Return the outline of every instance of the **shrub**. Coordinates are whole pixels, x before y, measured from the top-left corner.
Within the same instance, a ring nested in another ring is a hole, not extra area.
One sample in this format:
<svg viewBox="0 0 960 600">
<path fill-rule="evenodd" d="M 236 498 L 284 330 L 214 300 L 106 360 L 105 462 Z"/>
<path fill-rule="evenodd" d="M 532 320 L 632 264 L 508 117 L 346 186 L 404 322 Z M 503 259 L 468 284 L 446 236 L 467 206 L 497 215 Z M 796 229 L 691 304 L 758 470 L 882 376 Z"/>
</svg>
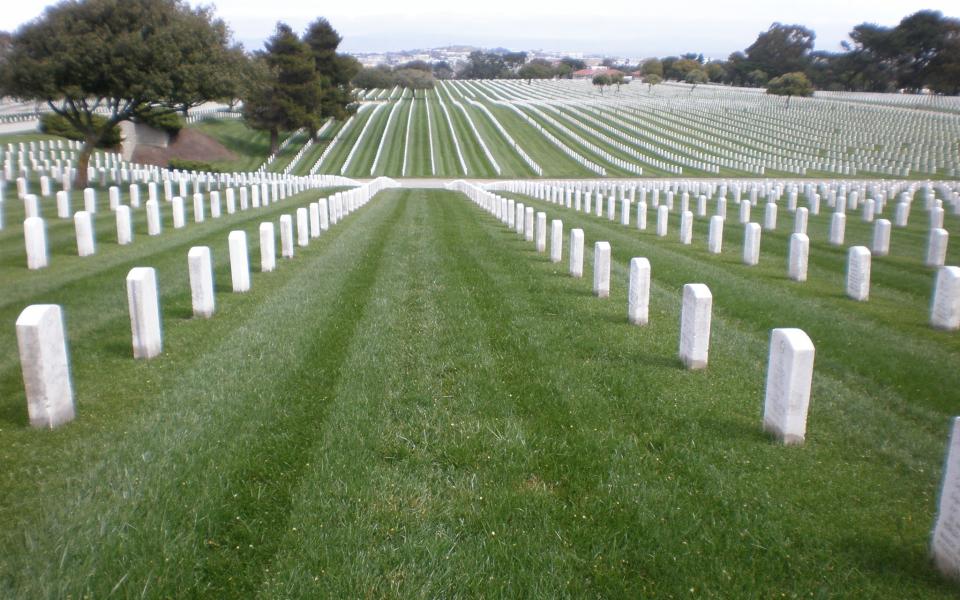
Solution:
<svg viewBox="0 0 960 600">
<path fill-rule="evenodd" d="M 40 131 L 44 133 L 82 142 L 85 141 L 84 135 L 78 130 L 64 117 L 55 113 L 44 113 L 40 119 Z M 119 126 L 114 126 L 110 131 L 96 146 L 100 148 L 110 148 L 118 146 L 122 140 L 121 132 Z M 94 123 L 101 126 L 106 123 L 107 118 L 97 115 L 93 115 Z"/>
<path fill-rule="evenodd" d="M 172 136 L 176 136 L 185 125 L 183 119 L 174 111 L 168 108 L 156 107 L 151 106 L 138 110 L 133 118 L 137 122 L 142 123 L 157 129 L 165 131 Z"/>
<path fill-rule="evenodd" d="M 220 170 L 207 162 L 195 160 L 171 158 L 168 163 L 168 169 L 173 170 L 189 171 L 208 172 L 220 172 Z"/>
</svg>

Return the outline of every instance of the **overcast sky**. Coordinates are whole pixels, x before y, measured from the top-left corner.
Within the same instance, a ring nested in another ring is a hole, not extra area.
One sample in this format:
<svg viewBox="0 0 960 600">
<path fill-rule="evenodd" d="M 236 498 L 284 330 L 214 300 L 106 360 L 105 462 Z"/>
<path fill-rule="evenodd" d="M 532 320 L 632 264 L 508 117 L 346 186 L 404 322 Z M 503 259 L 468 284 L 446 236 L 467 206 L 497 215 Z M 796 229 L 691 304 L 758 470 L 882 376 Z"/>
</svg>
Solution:
<svg viewBox="0 0 960 600">
<path fill-rule="evenodd" d="M 344 38 L 340 50 L 353 52 L 399 50 L 462 44 L 491 48 L 501 46 L 516 50 L 542 49 L 630 57 L 662 56 L 696 51 L 714 58 L 724 58 L 732 52 L 744 49 L 774 22 L 801 24 L 815 31 L 817 50 L 836 50 L 853 26 L 866 21 L 892 27 L 905 16 L 922 9 L 937 9 L 949 16 L 960 17 L 960 0 L 935 0 L 931 3 L 908 0 L 802 0 L 791 2 L 772 2 L 761 0 L 689 0 L 683 2 L 628 0 L 609 0 L 596 5 L 588 2 L 539 4 L 510 0 L 484 0 L 479 2 L 424 0 L 367 0 L 326 5 L 302 0 L 218 0 L 216 13 L 232 27 L 236 39 L 250 49 L 260 48 L 279 19 L 299 30 L 316 17 L 325 16 Z M 0 30 L 11 30 L 37 16 L 50 2 L 30 0 L 4 0 L 0 16 Z"/>
</svg>

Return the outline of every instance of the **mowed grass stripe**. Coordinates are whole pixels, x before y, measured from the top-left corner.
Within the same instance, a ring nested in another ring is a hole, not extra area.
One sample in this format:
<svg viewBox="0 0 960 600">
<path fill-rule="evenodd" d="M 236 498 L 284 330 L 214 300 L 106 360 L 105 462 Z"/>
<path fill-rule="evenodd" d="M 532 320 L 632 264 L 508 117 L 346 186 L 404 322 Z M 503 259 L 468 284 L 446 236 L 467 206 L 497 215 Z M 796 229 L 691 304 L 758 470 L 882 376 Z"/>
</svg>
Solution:
<svg viewBox="0 0 960 600">
<path fill-rule="evenodd" d="M 765 337 L 718 318 L 712 368 L 706 373 L 685 373 L 675 360 L 679 291 L 655 284 L 652 326 L 640 329 L 625 325 L 622 287 L 609 302 L 592 298 L 588 281 L 572 280 L 491 219 L 468 214 L 474 209 L 433 192 L 430 214 L 418 217 L 409 242 L 397 251 L 407 277 L 384 283 L 380 318 L 358 332 L 353 362 L 360 379 L 343 380 L 340 395 L 359 398 L 359 408 L 343 403 L 331 410 L 329 441 L 314 457 L 321 466 L 303 483 L 282 550 L 261 587 L 261 597 L 312 595 L 425 597 L 452 595 L 581 596 L 679 596 L 694 591 L 712 597 L 767 595 L 786 587 L 804 596 L 826 588 L 886 597 L 907 591 L 919 597 L 948 597 L 953 591 L 928 568 L 926 545 L 936 474 L 922 471 L 942 452 L 942 437 L 899 425 L 895 417 L 863 411 L 903 437 L 876 450 L 877 423 L 853 433 L 845 420 L 823 419 L 816 443 L 802 449 L 779 448 L 758 430 L 766 352 Z M 826 374 L 815 381 L 822 412 L 846 403 L 869 408 L 872 398 Z M 898 551 L 875 541 L 896 538 Z"/>
<path fill-rule="evenodd" d="M 362 313 L 367 293 L 399 207 L 373 204 L 319 239 L 297 259 L 281 262 L 279 272 L 255 277 L 253 289 L 211 320 L 176 323 L 169 327 L 164 356 L 144 363 L 127 359 L 127 369 L 114 369 L 116 389 L 141 406 L 113 421 L 108 414 L 86 414 L 81 400 L 79 421 L 62 430 L 21 436 L 21 444 L 44 444 L 46 456 L 37 458 L 51 478 L 11 477 L 17 484 L 3 504 L 20 528 L 4 531 L 3 586 L 15 596 L 107 595 L 115 584 L 127 595 L 146 593 L 162 596 L 207 593 L 236 597 L 259 580 L 261 564 L 270 554 L 295 481 L 338 375 L 342 347 Z M 75 375 L 79 392 L 88 376 Z M 34 464 L 17 466 L 36 473 Z M 140 396 L 152 389 L 158 398 Z M 28 505 L 14 498 L 33 498 Z"/>
</svg>

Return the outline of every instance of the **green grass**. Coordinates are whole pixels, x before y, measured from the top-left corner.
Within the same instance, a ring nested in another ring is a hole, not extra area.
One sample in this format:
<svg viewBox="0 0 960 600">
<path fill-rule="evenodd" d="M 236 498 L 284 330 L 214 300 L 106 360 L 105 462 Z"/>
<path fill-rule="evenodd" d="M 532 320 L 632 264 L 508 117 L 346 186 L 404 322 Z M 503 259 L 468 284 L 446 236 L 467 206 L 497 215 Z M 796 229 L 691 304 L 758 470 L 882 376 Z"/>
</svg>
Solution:
<svg viewBox="0 0 960 600">
<path fill-rule="evenodd" d="M 542 203 L 533 205 L 587 233 L 587 276 L 577 281 L 556 264 L 456 193 L 407 189 L 384 193 L 268 274 L 254 273 L 249 294 L 231 294 L 225 237 L 232 228 L 248 231 L 251 257 L 258 256 L 256 227 L 318 196 L 314 191 L 263 209 L 136 240 L 128 249 L 103 241 L 96 257 L 70 257 L 68 235 L 56 233 L 52 267 L 28 274 L 17 251 L 18 227 L 0 231 L 0 278 L 6 290 L 0 308 L 7 323 L 29 302 L 55 302 L 64 305 L 79 419 L 55 432 L 29 430 L 11 326 L 1 331 L 0 399 L 0 594 L 11 597 L 606 597 L 811 597 L 954 598 L 956 589 L 938 578 L 926 558 L 949 416 L 954 413 L 960 338 L 925 327 L 930 274 L 918 267 L 921 223 L 893 231 L 892 259 L 875 259 L 872 298 L 865 305 L 842 298 L 842 252 L 823 247 L 825 216 L 811 218 L 811 279 L 800 285 L 785 278 L 785 231 L 764 234 L 761 265 L 751 268 L 739 264 L 738 227 L 729 223 L 723 256 L 705 254 L 705 221 L 697 219 L 693 247 L 676 242 L 676 222 L 667 239 Z M 782 448 L 759 431 L 769 327 L 801 326 L 818 346 L 807 445 Z M 165 335 L 163 355 L 150 361 L 133 361 L 123 279 L 132 265 L 158 268 Z M 715 297 L 709 368 L 702 372 L 684 372 L 676 359 L 681 285 L 695 281 L 708 283 Z M 186 250 L 197 244 L 211 245 L 216 266 L 217 312 L 211 320 L 191 319 Z M 648 256 L 654 269 L 649 327 L 626 324 L 626 267 L 630 256 Z M 614 258 L 612 298 L 599 301 L 590 292 L 593 241 L 610 240 Z M 858 242 L 868 228 L 849 218 L 847 238 Z"/>
<path fill-rule="evenodd" d="M 250 172 L 259 168 L 267 158 L 270 152 L 269 132 L 254 130 L 248 127 L 241 119 L 224 119 L 222 120 L 205 120 L 190 126 L 215 139 L 238 156 L 235 160 L 225 161 L 212 161 L 210 165 L 222 171 Z M 280 139 L 285 139 L 282 133 Z"/>
</svg>

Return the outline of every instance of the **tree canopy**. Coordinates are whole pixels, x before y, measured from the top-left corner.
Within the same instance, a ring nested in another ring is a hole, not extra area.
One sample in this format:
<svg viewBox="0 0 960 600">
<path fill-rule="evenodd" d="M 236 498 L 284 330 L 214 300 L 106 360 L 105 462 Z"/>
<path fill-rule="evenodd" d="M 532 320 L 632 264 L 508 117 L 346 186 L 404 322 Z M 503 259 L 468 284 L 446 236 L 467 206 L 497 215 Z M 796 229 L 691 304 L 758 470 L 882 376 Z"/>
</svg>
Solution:
<svg viewBox="0 0 960 600">
<path fill-rule="evenodd" d="M 78 161 L 76 185 L 86 186 L 89 157 L 96 145 L 120 122 L 129 119 L 149 105 L 161 105 L 174 109 L 229 95 L 235 82 L 231 74 L 237 50 L 229 46 L 229 33 L 223 21 L 215 20 L 207 7 L 194 9 L 179 0 L 81 0 L 62 2 L 47 8 L 41 16 L 18 29 L 11 37 L 0 66 L 0 84 L 4 93 L 21 99 L 45 102 L 83 135 L 85 142 Z M 105 119 L 95 119 L 94 114 L 101 114 Z"/>
<path fill-rule="evenodd" d="M 787 103 L 789 106 L 789 98 L 795 96 L 808 97 L 813 95 L 814 91 L 813 85 L 803 72 L 791 72 L 770 80 L 767 86 L 766 93 L 774 95 L 787 96 Z"/>
<path fill-rule="evenodd" d="M 289 26 L 282 22 L 277 24 L 274 35 L 266 42 L 264 51 L 255 57 L 256 71 L 255 84 L 244 101 L 244 118 L 251 128 L 270 131 L 271 151 L 276 152 L 279 146 L 279 132 L 305 128 L 315 131 L 319 127 L 321 115 L 321 94 L 320 77 L 315 67 L 314 57 L 309 46 L 298 38 Z"/>
</svg>

